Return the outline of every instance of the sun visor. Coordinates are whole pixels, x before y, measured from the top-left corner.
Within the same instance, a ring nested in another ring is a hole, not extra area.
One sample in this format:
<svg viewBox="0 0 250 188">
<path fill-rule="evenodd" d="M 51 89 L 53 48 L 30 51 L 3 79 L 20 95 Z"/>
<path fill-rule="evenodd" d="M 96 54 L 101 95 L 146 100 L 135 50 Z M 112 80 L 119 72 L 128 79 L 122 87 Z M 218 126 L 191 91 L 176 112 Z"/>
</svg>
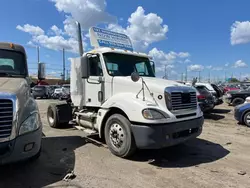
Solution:
<svg viewBox="0 0 250 188">
<path fill-rule="evenodd" d="M 126 35 L 124 34 L 111 31 L 95 27 L 91 27 L 89 31 L 90 36 L 90 40 L 91 44 L 94 48 L 107 47 L 118 49 L 128 50 L 129 51 L 133 51 L 133 47 L 130 38 Z"/>
</svg>

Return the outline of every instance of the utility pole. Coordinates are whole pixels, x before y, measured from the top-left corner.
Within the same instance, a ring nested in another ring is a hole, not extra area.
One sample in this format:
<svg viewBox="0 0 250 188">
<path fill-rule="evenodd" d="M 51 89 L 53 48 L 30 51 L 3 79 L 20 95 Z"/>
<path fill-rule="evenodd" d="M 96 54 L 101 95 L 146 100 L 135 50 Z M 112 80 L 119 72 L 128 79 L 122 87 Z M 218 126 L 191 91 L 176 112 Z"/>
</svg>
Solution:
<svg viewBox="0 0 250 188">
<path fill-rule="evenodd" d="M 227 75 L 226 70 L 225 72 L 225 83 L 227 79 L 227 77 L 226 79 Z"/>
<path fill-rule="evenodd" d="M 198 71 L 199 73 L 199 82 L 201 82 L 200 71 Z"/>
<path fill-rule="evenodd" d="M 38 64 L 40 61 L 40 55 L 39 46 L 37 46 L 37 56 Z"/>
<path fill-rule="evenodd" d="M 69 70 L 67 70 L 67 72 L 66 76 L 67 74 L 66 78 L 68 81 L 69 77 Z"/>
<path fill-rule="evenodd" d="M 187 78 L 188 78 L 187 74 L 188 70 L 187 72 L 187 68 L 186 66 L 186 71 L 185 78 L 185 82 L 187 82 Z"/>
<path fill-rule="evenodd" d="M 209 77 L 208 82 L 211 83 L 211 70 L 209 70 Z"/>
<path fill-rule="evenodd" d="M 182 72 L 181 74 L 181 79 L 182 83 L 184 79 L 184 74 Z"/>
<path fill-rule="evenodd" d="M 65 51 L 63 47 L 63 81 L 65 81 Z"/>
</svg>

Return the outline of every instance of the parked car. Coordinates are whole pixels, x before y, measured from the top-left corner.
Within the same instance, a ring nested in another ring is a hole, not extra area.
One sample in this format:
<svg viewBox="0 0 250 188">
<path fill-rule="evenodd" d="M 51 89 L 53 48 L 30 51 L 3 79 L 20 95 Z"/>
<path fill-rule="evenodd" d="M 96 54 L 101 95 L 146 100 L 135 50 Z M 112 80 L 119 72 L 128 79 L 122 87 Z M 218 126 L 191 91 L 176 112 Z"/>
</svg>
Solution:
<svg viewBox="0 0 250 188">
<path fill-rule="evenodd" d="M 215 105 L 219 105 L 223 103 L 223 90 L 222 90 L 215 84 L 211 84 L 211 85 L 216 93 L 215 95 L 214 93 L 214 101 Z"/>
<path fill-rule="evenodd" d="M 195 86 L 195 87 L 197 91 L 197 97 L 198 103 L 200 107 L 203 112 L 207 112 L 211 111 L 214 107 L 215 106 L 214 102 L 214 98 L 213 96 L 208 90 L 205 86 Z"/>
<path fill-rule="evenodd" d="M 245 103 L 237 106 L 236 106 L 234 110 L 234 116 L 237 121 L 241 123 L 243 123 L 247 126 L 250 127 L 250 103 L 248 102 Z"/>
<path fill-rule="evenodd" d="M 236 86 L 230 85 L 229 86 L 225 86 L 223 90 L 224 93 L 227 93 L 229 91 L 240 90 L 240 88 Z"/>
<path fill-rule="evenodd" d="M 214 99 L 214 103 L 215 105 L 219 105 L 223 103 L 223 93 L 219 88 L 219 87 L 214 84 L 206 83 L 196 83 L 195 86 L 205 86 L 208 91 L 213 95 Z"/>
<path fill-rule="evenodd" d="M 244 103 L 246 99 L 246 98 L 250 96 L 250 87 L 249 87 L 245 90 L 229 91 L 227 92 L 225 97 L 225 101 L 230 105 L 236 106 Z"/>
<path fill-rule="evenodd" d="M 43 85 L 38 85 L 34 87 L 33 86 L 32 92 L 32 96 L 33 94 L 34 99 L 39 98 L 47 98 L 48 100 L 49 96 L 49 91 L 47 86 Z"/>
<path fill-rule="evenodd" d="M 53 95 L 52 93 L 52 98 L 55 99 L 59 99 L 60 96 L 62 92 L 62 87 L 58 88 L 55 89 Z"/>
<path fill-rule="evenodd" d="M 62 89 L 60 94 L 59 95 L 59 100 L 68 100 L 66 99 L 70 98 L 70 86 L 66 85 L 63 85 L 61 89 Z"/>
</svg>

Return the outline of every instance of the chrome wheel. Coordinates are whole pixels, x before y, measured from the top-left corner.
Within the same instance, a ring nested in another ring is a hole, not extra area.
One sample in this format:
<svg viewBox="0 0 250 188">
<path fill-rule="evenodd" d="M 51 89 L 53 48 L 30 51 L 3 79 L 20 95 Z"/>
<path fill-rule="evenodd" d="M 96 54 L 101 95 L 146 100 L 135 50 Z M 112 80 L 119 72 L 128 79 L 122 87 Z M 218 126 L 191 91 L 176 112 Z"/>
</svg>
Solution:
<svg viewBox="0 0 250 188">
<path fill-rule="evenodd" d="M 246 116 L 246 121 L 247 125 L 250 125 L 250 114 Z"/>
<path fill-rule="evenodd" d="M 48 120 L 51 125 L 53 125 L 55 120 L 54 117 L 54 113 L 52 109 L 50 107 L 48 110 Z"/>
<path fill-rule="evenodd" d="M 115 148 L 119 149 L 124 145 L 126 138 L 126 136 L 125 136 L 123 128 L 117 123 L 115 123 L 111 125 L 109 133 L 110 140 L 112 144 Z"/>
</svg>

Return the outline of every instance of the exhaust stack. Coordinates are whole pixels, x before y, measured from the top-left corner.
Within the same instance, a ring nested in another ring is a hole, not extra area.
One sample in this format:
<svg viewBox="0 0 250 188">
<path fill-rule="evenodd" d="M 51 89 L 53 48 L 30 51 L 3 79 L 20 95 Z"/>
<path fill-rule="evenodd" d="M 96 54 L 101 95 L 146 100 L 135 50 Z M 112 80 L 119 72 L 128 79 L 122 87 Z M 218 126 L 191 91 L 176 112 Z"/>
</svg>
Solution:
<svg viewBox="0 0 250 188">
<path fill-rule="evenodd" d="M 81 28 L 80 23 L 76 21 L 77 27 L 78 27 L 77 32 L 78 37 L 79 51 L 79 55 L 82 56 L 84 52 L 83 52 L 82 37 L 81 32 Z"/>
</svg>

